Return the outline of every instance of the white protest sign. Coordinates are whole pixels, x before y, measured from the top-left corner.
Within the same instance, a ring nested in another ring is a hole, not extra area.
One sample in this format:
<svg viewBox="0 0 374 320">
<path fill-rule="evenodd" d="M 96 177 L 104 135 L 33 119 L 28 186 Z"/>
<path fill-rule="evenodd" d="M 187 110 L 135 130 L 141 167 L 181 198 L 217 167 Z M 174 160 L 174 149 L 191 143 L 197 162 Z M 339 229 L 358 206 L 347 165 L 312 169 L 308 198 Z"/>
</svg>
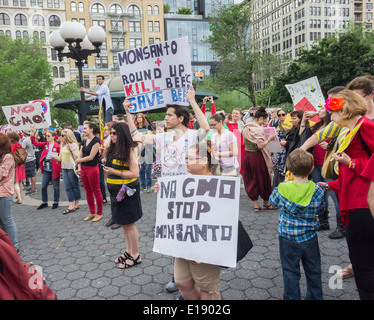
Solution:
<svg viewBox="0 0 374 320">
<path fill-rule="evenodd" d="M 273 127 L 265 127 L 263 128 L 265 137 L 267 139 L 272 135 L 276 135 L 276 139 L 270 141 L 267 146 L 269 151 L 272 153 L 282 152 L 279 139 L 276 133 L 276 129 Z"/>
<path fill-rule="evenodd" d="M 126 97 L 130 100 L 133 106 L 130 112 L 146 112 L 150 110 L 166 107 L 166 104 L 189 105 L 186 99 L 186 93 L 189 88 L 188 83 L 192 83 L 190 50 L 187 37 L 180 38 L 146 46 L 136 48 L 117 53 L 118 57 L 119 67 Z"/>
<path fill-rule="evenodd" d="M 157 208 L 155 230 L 155 237 L 153 251 L 167 255 L 210 264 L 231 267 L 236 267 L 237 249 L 239 208 L 240 188 L 240 177 L 188 175 L 184 176 L 164 177 L 158 179 L 160 189 L 157 195 Z"/>
<path fill-rule="evenodd" d="M 29 130 L 31 125 L 36 127 L 34 128 L 48 128 L 49 126 L 45 118 L 41 103 L 37 101 L 37 103 L 24 104 L 20 105 L 8 106 L 3 106 L 3 111 L 6 118 L 13 131 L 22 130 Z"/>
<path fill-rule="evenodd" d="M 51 116 L 50 109 L 49 100 L 32 100 L 34 101 L 29 101 L 29 103 L 35 103 L 39 102 L 41 103 L 44 114 L 45 117 L 48 124 L 50 125 L 52 124 L 51 120 Z"/>
<path fill-rule="evenodd" d="M 318 79 L 316 76 L 311 78 L 292 84 L 285 85 L 291 96 L 294 106 L 298 104 L 304 97 L 318 110 L 324 105 L 325 100 L 318 81 Z"/>
</svg>

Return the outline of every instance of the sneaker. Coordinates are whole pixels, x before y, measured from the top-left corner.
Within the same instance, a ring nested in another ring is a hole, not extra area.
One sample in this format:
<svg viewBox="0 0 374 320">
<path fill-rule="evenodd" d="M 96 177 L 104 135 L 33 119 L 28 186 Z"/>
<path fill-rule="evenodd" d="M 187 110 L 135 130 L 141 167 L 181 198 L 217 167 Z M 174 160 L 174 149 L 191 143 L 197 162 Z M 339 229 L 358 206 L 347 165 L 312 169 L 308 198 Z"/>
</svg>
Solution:
<svg viewBox="0 0 374 320">
<path fill-rule="evenodd" d="M 53 203 L 52 209 L 54 209 L 58 208 L 59 204 L 58 206 L 58 203 Z"/>
<path fill-rule="evenodd" d="M 150 187 L 147 187 L 147 193 L 150 193 L 151 189 Z"/>
<path fill-rule="evenodd" d="M 171 280 L 166 286 L 165 289 L 169 292 L 174 292 L 178 290 L 178 288 L 174 281 L 175 280 Z"/>
<path fill-rule="evenodd" d="M 48 203 L 43 203 L 40 205 L 39 206 L 37 209 L 38 210 L 48 207 Z"/>
<path fill-rule="evenodd" d="M 37 193 L 37 192 L 36 188 L 35 190 L 30 190 L 25 193 L 27 195 L 32 195 Z"/>
</svg>

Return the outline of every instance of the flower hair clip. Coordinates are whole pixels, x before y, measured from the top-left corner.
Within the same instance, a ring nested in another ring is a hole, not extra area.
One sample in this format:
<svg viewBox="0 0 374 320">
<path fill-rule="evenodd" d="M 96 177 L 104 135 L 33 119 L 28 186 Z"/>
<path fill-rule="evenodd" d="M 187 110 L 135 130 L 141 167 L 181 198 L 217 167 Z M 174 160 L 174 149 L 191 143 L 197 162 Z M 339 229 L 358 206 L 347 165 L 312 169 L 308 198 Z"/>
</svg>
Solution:
<svg viewBox="0 0 374 320">
<path fill-rule="evenodd" d="M 329 109 L 332 111 L 337 111 L 341 110 L 344 104 L 345 103 L 343 98 L 341 97 L 332 97 L 329 102 Z"/>
<path fill-rule="evenodd" d="M 331 112 L 331 110 L 329 106 L 329 103 L 331 99 L 331 97 L 329 97 L 326 101 L 325 99 L 325 103 L 324 106 L 326 110 L 326 111 Z"/>
</svg>

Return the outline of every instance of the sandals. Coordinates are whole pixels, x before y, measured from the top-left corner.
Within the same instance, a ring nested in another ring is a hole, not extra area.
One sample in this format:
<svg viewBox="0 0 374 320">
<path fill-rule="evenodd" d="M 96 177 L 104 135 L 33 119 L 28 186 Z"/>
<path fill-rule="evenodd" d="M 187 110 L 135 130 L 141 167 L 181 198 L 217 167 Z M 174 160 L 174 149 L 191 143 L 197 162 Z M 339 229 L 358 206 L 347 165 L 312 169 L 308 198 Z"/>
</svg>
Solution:
<svg viewBox="0 0 374 320">
<path fill-rule="evenodd" d="M 119 264 L 117 268 L 124 269 L 130 268 L 141 263 L 142 261 L 140 259 L 140 254 L 135 260 L 130 254 L 127 259 L 126 261 L 125 259 L 124 263 Z M 133 264 L 129 264 L 125 262 L 127 261 L 128 260 L 133 262 Z"/>
<path fill-rule="evenodd" d="M 265 210 L 275 210 L 275 209 L 270 203 L 267 207 L 264 203 L 263 208 Z"/>
<path fill-rule="evenodd" d="M 70 208 L 66 209 L 67 210 L 63 211 L 63 214 L 68 214 L 75 211 L 76 210 L 78 210 L 76 208 L 68 209 Z"/>
<path fill-rule="evenodd" d="M 254 207 L 254 212 L 258 213 L 259 212 L 261 211 L 261 208 L 259 207 Z"/>
<path fill-rule="evenodd" d="M 130 256 L 131 255 L 127 252 L 124 252 L 124 254 L 118 257 L 115 261 L 116 264 L 121 263 L 121 264 L 125 263 L 125 262 Z"/>
</svg>

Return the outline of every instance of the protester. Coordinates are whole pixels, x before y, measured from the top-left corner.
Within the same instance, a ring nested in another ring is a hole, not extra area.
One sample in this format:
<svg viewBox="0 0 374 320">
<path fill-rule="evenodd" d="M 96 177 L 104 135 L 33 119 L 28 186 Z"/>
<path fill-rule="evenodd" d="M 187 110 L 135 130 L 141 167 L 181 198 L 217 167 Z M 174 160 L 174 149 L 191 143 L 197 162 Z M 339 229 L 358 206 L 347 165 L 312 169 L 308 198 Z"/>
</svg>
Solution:
<svg viewBox="0 0 374 320">
<path fill-rule="evenodd" d="M 35 132 L 35 138 L 37 142 L 46 142 L 46 135 L 48 131 L 48 128 L 44 128 L 39 130 Z M 36 162 L 36 170 L 38 171 L 40 168 L 40 160 L 41 154 L 43 150 L 42 148 L 39 148 L 35 146 L 36 150 L 35 152 Z M 30 139 L 31 141 L 31 138 Z"/>
<path fill-rule="evenodd" d="M 22 203 L 22 198 L 23 182 L 26 178 L 25 173 L 25 169 L 24 164 L 18 164 L 20 165 L 16 165 L 15 172 L 16 177 L 15 180 L 14 184 L 14 188 L 17 198 L 17 203 L 20 204 Z M 23 149 L 21 145 L 18 141 L 20 140 L 20 137 L 18 133 L 14 131 L 12 131 L 7 133 L 7 135 L 10 141 L 11 145 L 12 152 L 14 152 L 19 148 Z"/>
<path fill-rule="evenodd" d="M 237 159 L 238 150 L 237 147 L 237 143 L 235 135 L 230 131 L 224 128 L 223 121 L 223 117 L 219 114 L 215 114 L 210 117 L 210 126 L 215 132 L 211 137 L 211 147 L 215 154 L 216 158 L 219 162 L 218 171 L 214 174 L 222 175 L 237 176 L 238 174 L 239 167 Z"/>
<path fill-rule="evenodd" d="M 278 228 L 279 240 L 279 248 L 282 268 L 284 288 L 283 296 L 285 300 L 301 300 L 301 295 L 299 282 L 301 277 L 300 268 L 300 262 L 302 262 L 307 282 L 307 288 L 305 300 L 323 300 L 321 269 L 321 258 L 318 243 L 317 231 L 318 227 L 317 215 L 324 211 L 324 193 L 322 187 L 307 179 L 313 169 L 314 160 L 311 154 L 301 149 L 297 149 L 289 155 L 286 161 L 287 168 L 292 174 L 293 180 L 282 183 L 274 189 L 270 197 L 270 202 L 275 206 L 280 208 Z"/>
<path fill-rule="evenodd" d="M 47 189 L 50 181 L 52 181 L 54 192 L 54 200 L 53 204 L 52 209 L 58 208 L 60 195 L 60 186 L 61 164 L 57 161 L 51 158 L 53 156 L 58 156 L 60 152 L 60 146 L 55 140 L 56 133 L 51 130 L 47 132 L 46 137 L 47 142 L 37 142 L 35 138 L 35 129 L 32 125 L 31 130 L 31 140 L 32 144 L 38 147 L 43 149 L 40 160 L 40 165 L 42 176 L 42 203 L 37 209 L 39 210 L 48 207 L 48 194 Z"/>
<path fill-rule="evenodd" d="M 270 119 L 267 125 L 269 127 L 276 127 L 274 128 L 278 127 L 279 120 L 277 114 L 277 110 L 275 109 L 271 111 Z"/>
<path fill-rule="evenodd" d="M 174 263 L 174 269 L 175 281 L 184 299 L 191 300 L 221 300 L 220 289 L 220 278 L 221 266 L 198 262 L 176 257 Z M 216 173 L 216 166 L 212 160 L 212 156 L 211 151 L 206 142 L 203 142 L 190 147 L 187 154 L 187 169 L 190 174 L 199 175 L 205 175 L 212 176 L 215 171 Z M 154 191 L 159 192 L 158 184 Z"/>
<path fill-rule="evenodd" d="M 331 118 L 340 127 L 348 127 L 350 132 L 346 137 L 343 144 L 333 156 L 339 163 L 339 173 L 338 180 L 327 182 L 328 188 L 332 189 L 338 196 L 342 222 L 349 228 L 347 239 L 350 259 L 353 267 L 356 284 L 358 289 L 359 295 L 361 300 L 374 299 L 374 222 L 369 209 L 367 201 L 367 196 L 370 184 L 370 181 L 360 176 L 374 150 L 374 123 L 365 115 L 368 111 L 368 104 L 359 94 L 351 90 L 344 90 L 340 92 L 338 97 L 332 97 L 329 103 L 332 115 Z"/>
<path fill-rule="evenodd" d="M 234 108 L 231 114 L 231 120 L 227 125 L 228 129 L 235 134 L 237 140 L 238 148 L 238 154 L 237 158 L 239 165 L 239 173 L 242 173 L 243 160 L 244 152 L 245 147 L 244 144 L 242 133 L 245 124 L 242 120 L 243 114 L 242 115 L 242 110 L 239 108 Z"/>
<path fill-rule="evenodd" d="M 85 122 L 83 128 L 83 133 L 86 138 L 83 142 L 79 157 L 76 161 L 78 167 L 77 171 L 81 178 L 84 187 L 89 208 L 89 214 L 84 219 L 84 221 L 88 221 L 92 219 L 93 223 L 102 219 L 103 207 L 103 198 L 100 187 L 100 183 L 99 164 L 99 156 L 100 140 L 96 135 L 98 132 L 98 126 L 93 122 Z M 95 199 L 96 201 L 96 208 L 95 205 Z"/>
<path fill-rule="evenodd" d="M 70 129 L 73 133 L 75 137 L 79 148 L 80 148 L 82 141 L 81 137 L 81 133 L 78 131 L 74 130 L 74 129 L 73 125 L 69 122 L 67 122 L 66 121 L 64 129 L 65 128 L 66 129 Z"/>
<path fill-rule="evenodd" d="M 140 169 L 139 176 L 140 174 L 141 187 L 142 191 L 146 191 L 149 193 L 152 186 L 152 166 L 154 161 L 153 152 L 153 146 L 149 145 L 146 145 L 142 147 L 140 162 Z M 152 134 L 153 128 L 148 122 L 144 114 L 139 112 L 136 116 L 136 127 L 138 131 L 144 135 L 148 134 Z"/>
<path fill-rule="evenodd" d="M 19 247 L 18 232 L 12 213 L 12 203 L 14 191 L 15 169 L 15 162 L 13 157 L 11 148 L 11 144 L 8 138 L 4 133 L 0 133 L 0 228 L 6 232 L 11 240 L 16 250 L 19 251 Z"/>
<path fill-rule="evenodd" d="M 78 143 L 74 134 L 70 129 L 64 129 L 61 133 L 61 148 L 60 153 L 58 157 L 50 157 L 53 159 L 61 162 L 62 171 L 62 175 L 64 182 L 69 203 L 69 205 L 67 209 L 63 211 L 63 214 L 67 214 L 76 210 L 80 208 L 79 203 L 81 196 L 79 184 L 79 180 L 76 173 L 76 166 L 75 162 L 79 156 L 79 148 Z"/>
<path fill-rule="evenodd" d="M 31 133 L 30 130 L 24 130 L 23 133 L 22 131 L 23 135 L 22 147 L 26 150 L 27 154 L 27 158 L 25 164 L 24 163 L 26 180 L 29 179 L 31 183 L 30 184 L 30 190 L 26 191 L 26 195 L 31 195 L 37 193 L 36 186 L 36 163 L 35 150 L 30 138 Z"/>
<path fill-rule="evenodd" d="M 143 135 L 137 131 L 137 129 L 131 119 L 131 115 L 130 111 L 131 102 L 126 99 L 123 104 L 127 116 L 130 130 L 134 141 L 140 142 L 144 144 L 155 144 L 157 152 L 160 154 L 161 172 L 161 176 L 180 175 L 188 174 L 186 163 L 186 153 L 189 147 L 196 144 L 205 138 L 210 129 L 208 121 L 196 102 L 195 97 L 195 91 L 191 83 L 189 89 L 186 93 L 186 99 L 191 106 L 195 114 L 197 120 L 200 126 L 200 130 L 192 130 L 188 129 L 189 115 L 189 111 L 188 107 L 176 105 L 166 105 L 166 111 L 165 122 L 167 127 L 171 131 L 159 133 L 155 135 Z M 178 290 L 173 279 L 166 285 L 166 290 L 170 292 Z"/>
<path fill-rule="evenodd" d="M 286 130 L 283 126 L 285 119 L 286 115 L 286 111 L 282 109 L 277 111 L 278 124 L 276 128 L 276 132 L 278 139 L 280 143 L 281 152 L 277 152 L 272 154 L 273 168 L 274 168 L 273 173 L 273 180 L 272 184 L 273 188 L 277 187 L 280 183 L 284 181 L 285 177 L 286 148 L 282 144 L 286 142 L 286 138 L 287 134 Z"/>
<path fill-rule="evenodd" d="M 137 143 L 133 141 L 127 124 L 123 123 L 117 123 L 112 126 L 110 133 L 111 135 L 111 143 L 108 149 L 104 170 L 107 176 L 107 184 L 110 195 L 112 215 L 114 223 L 121 225 L 126 245 L 126 250 L 122 256 L 118 257 L 115 261 L 120 269 L 126 269 L 141 263 L 141 258 L 139 253 L 138 238 L 138 231 L 135 224 L 142 216 L 142 210 L 140 196 L 139 169 L 137 151 L 136 152 Z M 125 187 L 134 193 L 130 194 L 127 190 L 123 190 L 123 197 L 119 198 L 120 190 Z"/>
<path fill-rule="evenodd" d="M 258 201 L 260 195 L 264 202 L 263 209 L 268 210 L 274 209 L 268 200 L 272 191 L 271 180 L 271 175 L 273 166 L 269 151 L 267 147 L 268 143 L 276 138 L 276 135 L 272 135 L 266 140 L 262 126 L 267 121 L 267 113 L 264 107 L 260 107 L 256 112 L 254 116 L 254 121 L 247 124 L 246 125 L 243 130 L 243 135 L 245 147 L 243 162 L 243 170 L 242 175 L 247 196 L 253 201 L 255 213 L 261 210 Z"/>
<path fill-rule="evenodd" d="M 96 101 L 97 98 L 100 106 L 104 105 L 105 109 L 105 123 L 111 121 L 114 113 L 114 107 L 111 98 L 110 91 L 107 85 L 104 84 L 105 78 L 103 75 L 98 75 L 97 78 L 97 83 L 99 86 L 96 92 L 93 92 L 86 89 L 82 87 L 81 86 L 80 91 L 90 95 L 93 97 L 86 98 L 86 101 Z"/>
<path fill-rule="evenodd" d="M 286 157 L 294 150 L 302 145 L 301 134 L 300 136 L 301 123 L 303 119 L 304 111 L 302 110 L 295 110 L 290 113 L 291 117 L 292 127 L 289 131 L 287 131 L 286 141 L 281 144 L 286 147 Z"/>
</svg>

